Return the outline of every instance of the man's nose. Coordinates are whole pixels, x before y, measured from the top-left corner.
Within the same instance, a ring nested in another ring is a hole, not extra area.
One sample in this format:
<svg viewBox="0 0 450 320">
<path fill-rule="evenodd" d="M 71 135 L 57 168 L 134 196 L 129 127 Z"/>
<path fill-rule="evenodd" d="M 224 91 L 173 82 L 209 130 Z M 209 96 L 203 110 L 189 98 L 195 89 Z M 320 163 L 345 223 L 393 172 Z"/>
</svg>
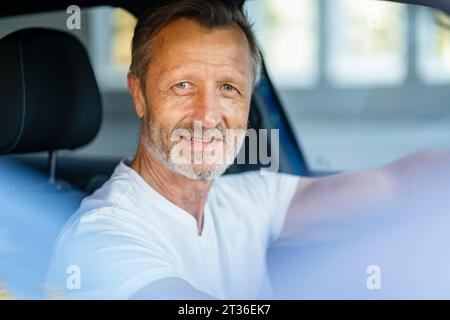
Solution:
<svg viewBox="0 0 450 320">
<path fill-rule="evenodd" d="M 203 127 L 210 128 L 215 128 L 219 122 L 218 116 L 219 110 L 219 100 L 217 96 L 213 93 L 206 92 L 197 95 L 197 100 L 194 108 L 195 108 L 193 116 L 193 121 L 201 121 Z"/>
</svg>

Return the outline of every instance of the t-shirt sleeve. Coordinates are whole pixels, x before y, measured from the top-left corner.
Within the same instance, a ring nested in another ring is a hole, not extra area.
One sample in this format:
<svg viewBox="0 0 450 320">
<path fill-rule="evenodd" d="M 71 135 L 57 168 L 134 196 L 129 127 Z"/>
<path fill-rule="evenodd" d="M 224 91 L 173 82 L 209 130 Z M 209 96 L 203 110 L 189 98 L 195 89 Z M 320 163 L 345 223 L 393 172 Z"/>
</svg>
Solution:
<svg viewBox="0 0 450 320">
<path fill-rule="evenodd" d="M 294 175 L 283 173 L 272 174 L 266 175 L 262 175 L 260 171 L 252 171 L 247 173 L 237 174 L 239 178 L 235 180 L 238 185 L 235 187 L 240 190 L 240 197 L 245 197 L 250 201 L 259 207 L 264 214 L 263 218 L 267 219 L 266 220 L 268 245 L 272 244 L 280 236 L 288 209 L 297 188 L 300 177 Z"/>
<path fill-rule="evenodd" d="M 64 298 L 89 299 L 128 299 L 140 289 L 156 280 L 169 277 L 182 278 L 170 247 L 164 241 L 163 237 L 159 235 L 157 230 L 148 229 L 146 235 L 140 235 L 138 229 L 133 229 L 132 225 L 127 226 L 128 221 L 117 221 L 112 224 L 109 212 L 105 215 L 100 211 L 83 216 L 60 236 L 56 245 L 47 285 L 54 288 L 53 292 L 60 294 Z"/>
</svg>

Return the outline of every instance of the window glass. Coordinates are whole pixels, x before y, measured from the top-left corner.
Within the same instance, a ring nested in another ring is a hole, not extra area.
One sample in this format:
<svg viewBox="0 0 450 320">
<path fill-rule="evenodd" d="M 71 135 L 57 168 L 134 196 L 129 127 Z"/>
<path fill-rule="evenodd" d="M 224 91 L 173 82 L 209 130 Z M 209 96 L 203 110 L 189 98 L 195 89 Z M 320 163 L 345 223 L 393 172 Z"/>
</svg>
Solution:
<svg viewBox="0 0 450 320">
<path fill-rule="evenodd" d="M 267 65 L 269 74 L 279 86 L 294 88 L 312 86 L 317 82 L 318 72 L 318 56 L 317 13 L 317 0 L 268 0 L 266 1 L 248 1 L 245 8 L 252 21 L 263 53 L 266 58 L 271 63 Z"/>
<path fill-rule="evenodd" d="M 420 79 L 429 84 L 449 83 L 450 79 L 450 17 L 443 12 L 424 7 L 417 11 L 417 30 L 418 54 L 418 59 L 417 64 Z"/>
<path fill-rule="evenodd" d="M 335 0 L 327 2 L 330 20 L 325 22 L 328 28 L 327 37 L 329 47 L 326 63 L 329 70 L 327 75 L 334 86 L 349 86 L 398 84 L 403 81 L 406 74 L 405 55 L 406 32 L 405 5 L 380 1 L 352 0 Z M 383 70 L 390 70 L 390 72 L 383 72 Z"/>
<path fill-rule="evenodd" d="M 298 0 L 286 0 L 282 2 L 266 0 L 250 0 L 246 4 L 250 18 L 254 21 L 269 71 L 310 169 L 314 171 L 341 171 L 366 169 L 382 165 L 412 153 L 431 148 L 450 149 L 450 48 L 450 19 L 444 12 L 419 6 L 372 0 L 330 0 L 304 1 L 301 8 Z M 282 26 L 287 24 L 293 30 L 289 30 L 290 49 L 282 50 L 283 59 L 276 57 L 277 48 L 273 39 L 284 39 L 286 31 Z M 313 85 L 300 87 L 297 83 L 310 83 L 311 74 L 315 74 Z M 312 65 L 311 69 L 294 68 L 298 64 Z M 260 18 L 270 16 L 270 20 Z M 302 38 L 300 34 L 310 34 Z"/>
</svg>

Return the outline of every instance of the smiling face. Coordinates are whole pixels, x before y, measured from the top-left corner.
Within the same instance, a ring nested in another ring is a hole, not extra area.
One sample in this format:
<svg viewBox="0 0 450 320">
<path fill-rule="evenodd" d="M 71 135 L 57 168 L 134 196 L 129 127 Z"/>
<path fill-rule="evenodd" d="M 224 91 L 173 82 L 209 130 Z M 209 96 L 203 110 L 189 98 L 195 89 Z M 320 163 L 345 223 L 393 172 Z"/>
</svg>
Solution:
<svg viewBox="0 0 450 320">
<path fill-rule="evenodd" d="M 138 116 L 143 120 L 142 141 L 149 152 L 163 162 L 174 171 L 192 179 L 210 179 L 222 173 L 233 161 L 242 144 L 247 124 L 252 89 L 253 75 L 249 46 L 244 34 L 238 26 L 207 30 L 195 22 L 183 18 L 171 23 L 162 29 L 152 41 L 152 58 L 145 79 L 145 91 L 141 90 L 139 79 L 129 74 L 129 84 Z"/>
</svg>

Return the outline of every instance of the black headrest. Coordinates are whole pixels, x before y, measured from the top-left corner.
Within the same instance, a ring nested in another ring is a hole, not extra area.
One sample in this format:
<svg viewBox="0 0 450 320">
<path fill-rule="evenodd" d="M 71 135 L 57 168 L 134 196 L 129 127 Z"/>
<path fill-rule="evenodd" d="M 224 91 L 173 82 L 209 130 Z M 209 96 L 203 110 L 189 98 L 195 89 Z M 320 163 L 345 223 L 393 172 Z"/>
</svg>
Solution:
<svg viewBox="0 0 450 320">
<path fill-rule="evenodd" d="M 74 149 L 91 141 L 96 135 L 100 127 L 102 114 L 100 94 L 88 56 L 82 44 L 73 36 L 65 32 L 39 28 L 31 28 L 17 31 L 5 37 L 0 40 L 0 153 L 19 153 L 66 149 Z"/>
</svg>

